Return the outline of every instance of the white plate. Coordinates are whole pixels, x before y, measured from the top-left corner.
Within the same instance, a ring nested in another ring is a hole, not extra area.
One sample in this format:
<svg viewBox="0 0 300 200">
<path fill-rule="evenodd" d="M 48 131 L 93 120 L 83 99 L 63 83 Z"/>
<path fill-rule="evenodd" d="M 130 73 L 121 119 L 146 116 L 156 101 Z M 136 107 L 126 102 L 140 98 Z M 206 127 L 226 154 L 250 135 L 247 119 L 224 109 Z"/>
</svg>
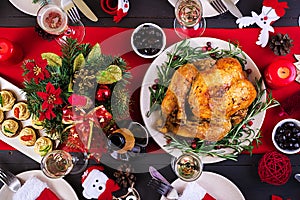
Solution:
<svg viewBox="0 0 300 200">
<path fill-rule="evenodd" d="M 156 130 L 155 123 L 158 118 L 158 112 L 153 112 L 150 117 L 146 117 L 146 113 L 149 111 L 150 105 L 150 93 L 148 88 L 154 84 L 154 81 L 157 77 L 157 66 L 161 66 L 161 64 L 167 61 L 167 53 L 172 51 L 177 43 L 168 48 L 154 60 L 148 69 L 143 80 L 141 90 L 140 103 L 142 116 L 145 124 L 150 134 L 162 149 L 174 156 L 177 157 L 181 155 L 181 151 L 177 149 L 173 150 L 170 150 L 165 147 L 166 141 L 163 134 Z M 189 39 L 190 46 L 194 47 L 205 46 L 207 42 L 211 42 L 213 47 L 218 47 L 221 49 L 229 49 L 229 43 L 225 41 L 219 39 L 207 37 L 201 37 L 199 38 L 195 38 Z M 255 82 L 255 78 L 260 79 L 261 75 L 257 67 L 251 58 L 245 53 L 247 61 L 246 68 L 253 70 L 248 79 L 253 83 Z M 261 128 L 266 112 L 264 111 L 255 116 L 252 126 L 253 130 L 257 130 Z M 217 157 L 206 156 L 201 158 L 204 163 L 213 163 L 223 161 L 224 159 Z M 223 149 L 227 152 L 230 152 L 230 149 Z M 265 100 L 266 96 L 264 96 L 262 100 Z"/>
<path fill-rule="evenodd" d="M 214 197 L 215 199 L 220 200 L 245 200 L 244 196 L 243 195 L 236 185 L 226 178 L 216 173 L 203 171 L 201 177 L 195 181 L 199 184 L 199 185 L 207 191 L 207 193 Z M 173 187 L 180 193 L 182 193 L 187 185 L 190 183 L 180 180 L 182 179 L 176 179 L 172 184 Z M 161 200 L 166 200 L 166 198 L 161 196 Z"/>
<path fill-rule="evenodd" d="M 213 17 L 218 15 L 221 13 L 219 13 L 210 5 L 209 0 L 200 0 L 202 4 L 203 8 L 203 17 L 205 18 L 209 17 Z M 168 0 L 171 5 L 175 6 L 175 3 L 176 5 L 177 0 Z M 235 5 L 239 0 L 233 0 L 231 1 L 234 2 Z"/>
<path fill-rule="evenodd" d="M 23 183 L 31 177 L 34 176 L 36 177 L 47 184 L 50 190 L 51 189 L 60 199 L 64 199 L 77 200 L 78 198 L 75 192 L 71 186 L 63 179 L 62 178 L 56 179 L 51 179 L 45 176 L 41 170 L 31 170 L 33 171 L 29 171 L 23 172 L 17 175 L 17 176 L 21 181 Z M 1 199 L 8 199 L 6 200 L 12 199 L 12 197 L 14 193 L 5 185 L 1 188 L 0 193 Z"/>
<path fill-rule="evenodd" d="M 36 16 L 39 9 L 41 7 L 39 3 L 32 3 L 33 0 L 9 0 L 16 8 L 25 13 L 34 16 Z M 53 3 L 60 6 L 60 0 L 52 0 Z"/>
<path fill-rule="evenodd" d="M 29 147 L 24 145 L 20 143 L 18 137 L 14 137 L 10 138 L 4 135 L 0 128 L 0 140 L 1 140 L 8 144 L 37 162 L 40 162 L 42 157 L 38 154 L 34 152 L 33 146 Z M 6 89 L 11 91 L 15 94 L 16 98 L 16 102 L 21 101 L 26 101 L 26 97 L 25 92 L 24 92 L 19 88 L 6 80 L 0 77 L 0 90 Z M 21 121 L 23 127 L 32 125 L 31 124 L 31 117 L 30 119 L 23 121 Z M 12 111 L 5 112 L 6 118 L 10 118 L 14 117 Z"/>
</svg>

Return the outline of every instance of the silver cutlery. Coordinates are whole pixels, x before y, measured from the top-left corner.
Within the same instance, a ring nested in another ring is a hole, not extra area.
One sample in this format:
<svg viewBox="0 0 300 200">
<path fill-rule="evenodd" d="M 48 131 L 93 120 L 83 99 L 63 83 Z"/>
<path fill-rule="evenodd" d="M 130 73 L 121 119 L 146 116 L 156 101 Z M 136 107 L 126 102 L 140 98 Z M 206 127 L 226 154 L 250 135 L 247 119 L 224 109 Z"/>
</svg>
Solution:
<svg viewBox="0 0 300 200">
<path fill-rule="evenodd" d="M 98 18 L 96 16 L 83 0 L 73 0 L 73 1 L 75 4 L 80 10 L 84 15 L 92 21 L 97 22 L 98 20 Z"/>
<path fill-rule="evenodd" d="M 223 0 L 209 0 L 210 5 L 219 13 L 222 14 L 226 12 L 227 11 L 227 7 L 225 5 L 222 1 Z"/>
<path fill-rule="evenodd" d="M 242 16 L 242 14 L 238 8 L 232 1 L 233 0 L 224 0 L 222 1 L 226 4 L 225 5 L 231 14 L 238 18 L 241 18 Z"/>
<path fill-rule="evenodd" d="M 149 172 L 152 177 L 153 178 L 149 181 L 148 185 L 155 189 L 158 193 L 164 196 L 168 199 L 171 200 L 175 200 L 179 198 L 179 194 L 178 193 L 173 187 L 154 167 L 150 166 L 149 168 Z"/>
<path fill-rule="evenodd" d="M 295 174 L 294 177 L 299 183 L 300 181 L 300 174 Z"/>
<path fill-rule="evenodd" d="M 74 23 L 78 22 L 79 20 L 80 22 L 80 16 L 72 0 L 61 0 L 61 5 L 62 9 L 66 12 L 70 20 Z"/>
<path fill-rule="evenodd" d="M 10 171 L 0 168 L 0 179 L 4 184 L 8 186 L 8 187 L 11 191 L 15 192 L 21 187 L 21 183 L 19 179 L 13 174 Z"/>
</svg>

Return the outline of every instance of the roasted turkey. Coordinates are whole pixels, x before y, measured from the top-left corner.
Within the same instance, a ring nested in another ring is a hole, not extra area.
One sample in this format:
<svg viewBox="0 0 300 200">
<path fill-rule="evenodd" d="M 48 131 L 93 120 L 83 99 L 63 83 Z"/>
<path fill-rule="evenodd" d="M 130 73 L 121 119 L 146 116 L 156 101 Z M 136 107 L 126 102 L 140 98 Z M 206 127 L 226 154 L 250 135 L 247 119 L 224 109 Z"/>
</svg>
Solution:
<svg viewBox="0 0 300 200">
<path fill-rule="evenodd" d="M 236 58 L 222 58 L 216 61 L 209 59 L 209 65 L 207 59 L 201 60 L 192 64 L 189 63 L 178 68 L 174 73 L 169 85 L 165 96 L 162 102 L 161 109 L 162 114 L 157 124 L 159 131 L 163 133 L 172 132 L 178 135 L 186 137 L 204 139 L 210 141 L 218 141 L 225 137 L 231 129 L 233 125 L 240 123 L 246 115 L 249 107 L 256 97 L 256 91 L 254 86 L 247 78 L 243 70 L 241 65 Z"/>
</svg>

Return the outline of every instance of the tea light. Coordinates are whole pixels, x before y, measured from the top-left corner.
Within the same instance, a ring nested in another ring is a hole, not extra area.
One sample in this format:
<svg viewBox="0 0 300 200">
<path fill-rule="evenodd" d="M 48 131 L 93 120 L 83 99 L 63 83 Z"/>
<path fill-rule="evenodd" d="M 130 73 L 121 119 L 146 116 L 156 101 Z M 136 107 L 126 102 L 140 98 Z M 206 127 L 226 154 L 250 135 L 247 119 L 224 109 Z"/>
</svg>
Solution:
<svg viewBox="0 0 300 200">
<path fill-rule="evenodd" d="M 20 47 L 9 40 L 4 38 L 0 38 L 0 62 L 3 63 L 12 64 L 16 64 L 22 61 L 23 57 L 23 52 L 21 48 Z"/>
<path fill-rule="evenodd" d="M 294 81 L 296 76 L 296 69 L 293 63 L 287 60 L 282 59 L 277 61 L 276 61 L 269 65 L 264 72 L 264 74 L 265 80 L 268 86 L 274 89 L 276 89 L 287 85 Z"/>
</svg>

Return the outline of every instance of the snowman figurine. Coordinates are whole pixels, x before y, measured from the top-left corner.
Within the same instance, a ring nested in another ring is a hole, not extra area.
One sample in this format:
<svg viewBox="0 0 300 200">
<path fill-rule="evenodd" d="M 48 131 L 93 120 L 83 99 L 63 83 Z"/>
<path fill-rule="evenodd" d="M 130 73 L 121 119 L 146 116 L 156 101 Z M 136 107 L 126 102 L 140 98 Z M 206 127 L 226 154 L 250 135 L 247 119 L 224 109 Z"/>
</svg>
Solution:
<svg viewBox="0 0 300 200">
<path fill-rule="evenodd" d="M 289 8 L 288 7 L 286 2 L 278 2 L 278 0 L 264 0 L 263 2 L 262 13 L 258 15 L 258 14 L 252 11 L 252 13 L 251 11 L 252 17 L 247 16 L 237 19 L 236 22 L 239 26 L 239 28 L 242 28 L 250 25 L 257 24 L 261 29 L 260 34 L 256 43 L 256 44 L 262 46 L 260 47 L 264 47 L 267 45 L 269 38 L 269 32 L 274 32 L 274 28 L 270 25 L 277 20 L 285 14 L 285 8 Z"/>
<path fill-rule="evenodd" d="M 103 167 L 99 166 L 94 166 L 87 169 L 82 176 L 82 185 L 84 189 L 83 190 L 83 196 L 87 199 L 109 200 L 110 200 L 114 199 L 112 193 L 115 191 L 119 190 L 120 188 L 114 181 L 114 180 L 108 178 L 102 171 L 103 171 Z"/>
</svg>

